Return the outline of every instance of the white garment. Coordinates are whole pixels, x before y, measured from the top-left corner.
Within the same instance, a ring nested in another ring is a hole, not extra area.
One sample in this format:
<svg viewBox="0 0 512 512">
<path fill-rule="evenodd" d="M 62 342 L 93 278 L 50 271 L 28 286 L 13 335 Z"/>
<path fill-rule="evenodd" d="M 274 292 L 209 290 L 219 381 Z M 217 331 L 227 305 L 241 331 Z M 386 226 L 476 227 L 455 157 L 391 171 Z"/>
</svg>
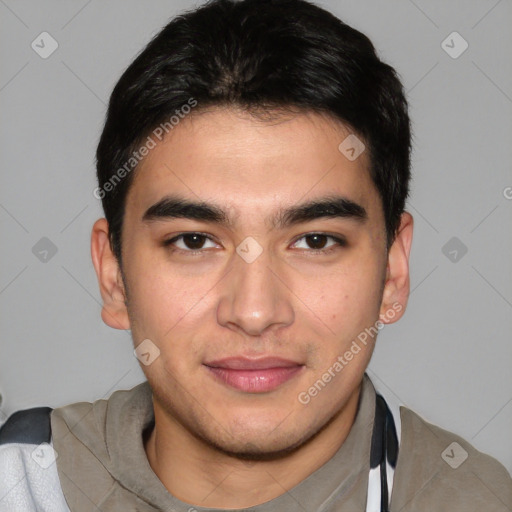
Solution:
<svg viewBox="0 0 512 512">
<path fill-rule="evenodd" d="M 0 512 L 70 512 L 63 495 L 55 461 L 46 467 L 52 460 L 52 443 L 40 445 L 21 443 L 10 443 L 0 445 Z M 43 459 L 42 463 L 37 461 Z"/>
</svg>

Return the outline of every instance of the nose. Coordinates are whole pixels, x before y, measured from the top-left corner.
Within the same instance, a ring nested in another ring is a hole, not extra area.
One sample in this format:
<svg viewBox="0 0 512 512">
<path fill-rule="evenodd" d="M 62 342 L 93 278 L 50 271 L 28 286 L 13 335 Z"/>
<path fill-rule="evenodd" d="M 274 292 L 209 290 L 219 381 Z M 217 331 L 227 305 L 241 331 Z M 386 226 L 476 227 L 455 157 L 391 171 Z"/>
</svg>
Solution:
<svg viewBox="0 0 512 512">
<path fill-rule="evenodd" d="M 222 282 L 222 287 L 219 303 L 217 309 L 217 320 L 220 325 L 253 336 L 258 336 L 269 330 L 290 325 L 294 320 L 294 311 L 291 301 L 293 294 L 287 285 L 284 270 L 273 261 L 268 252 L 264 250 L 254 261 L 248 262 L 238 254 L 234 254 L 231 270 Z"/>
</svg>

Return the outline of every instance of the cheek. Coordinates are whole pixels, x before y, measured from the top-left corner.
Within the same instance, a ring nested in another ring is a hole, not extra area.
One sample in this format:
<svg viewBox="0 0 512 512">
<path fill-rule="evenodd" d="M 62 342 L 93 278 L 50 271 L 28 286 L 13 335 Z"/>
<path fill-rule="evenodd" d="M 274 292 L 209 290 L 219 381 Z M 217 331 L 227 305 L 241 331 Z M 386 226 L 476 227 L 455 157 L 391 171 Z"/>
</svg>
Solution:
<svg viewBox="0 0 512 512">
<path fill-rule="evenodd" d="M 348 334 L 373 322 L 378 318 L 381 299 L 382 273 L 375 260 L 369 261 L 359 258 L 355 258 L 342 262 L 338 267 L 328 267 L 316 269 L 314 276 L 306 279 L 297 280 L 294 287 L 297 291 L 297 296 L 302 299 L 312 314 L 317 314 L 335 334 Z"/>
<path fill-rule="evenodd" d="M 196 317 L 198 312 L 204 304 L 202 304 L 205 294 L 200 285 L 192 286 L 188 279 L 175 275 L 164 276 L 156 273 L 139 278 L 133 294 L 132 311 L 137 316 L 137 324 L 145 329 L 158 339 L 165 340 L 177 330 L 181 329 Z"/>
<path fill-rule="evenodd" d="M 140 256 L 131 262 L 129 311 L 132 335 L 135 345 L 148 338 L 160 349 L 160 354 L 155 363 L 142 369 L 154 375 L 172 374 L 177 375 L 190 370 L 201 357 L 200 340 L 201 326 L 209 324 L 215 310 L 215 296 L 212 289 L 217 279 L 213 274 L 210 279 L 205 277 L 199 278 L 172 270 L 170 265 L 164 261 L 146 260 Z"/>
<path fill-rule="evenodd" d="M 131 254 L 131 258 L 125 263 L 129 286 L 129 311 L 132 328 L 132 333 L 138 337 L 160 340 L 165 339 L 174 329 L 180 323 L 180 319 L 185 319 L 201 295 L 201 282 L 191 286 L 190 280 L 175 272 L 170 272 L 170 267 L 161 261 L 157 261 L 149 252 L 139 251 Z"/>
</svg>

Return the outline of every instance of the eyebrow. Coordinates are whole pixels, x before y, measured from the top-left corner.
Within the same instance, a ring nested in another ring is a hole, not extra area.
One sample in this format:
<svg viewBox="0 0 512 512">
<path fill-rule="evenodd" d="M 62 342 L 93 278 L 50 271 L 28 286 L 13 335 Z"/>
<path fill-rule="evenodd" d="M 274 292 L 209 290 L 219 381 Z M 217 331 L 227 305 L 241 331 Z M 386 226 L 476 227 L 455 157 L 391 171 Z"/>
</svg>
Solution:
<svg viewBox="0 0 512 512">
<path fill-rule="evenodd" d="M 352 219 L 363 223 L 367 218 L 367 213 L 364 207 L 351 200 L 341 196 L 328 196 L 278 210 L 269 220 L 271 228 L 282 229 L 298 224 L 322 218 L 335 218 Z M 165 196 L 146 210 L 141 219 L 144 223 L 177 218 L 189 219 L 218 224 L 230 228 L 235 224 L 224 209 L 213 203 L 193 201 L 179 196 Z"/>
</svg>

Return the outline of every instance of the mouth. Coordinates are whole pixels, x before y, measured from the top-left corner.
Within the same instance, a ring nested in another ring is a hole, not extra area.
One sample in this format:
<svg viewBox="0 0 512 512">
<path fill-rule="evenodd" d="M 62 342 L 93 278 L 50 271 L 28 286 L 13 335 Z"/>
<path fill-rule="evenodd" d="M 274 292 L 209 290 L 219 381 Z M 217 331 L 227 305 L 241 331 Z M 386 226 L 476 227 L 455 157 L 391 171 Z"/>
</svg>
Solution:
<svg viewBox="0 0 512 512">
<path fill-rule="evenodd" d="M 294 361 L 275 357 L 269 357 L 258 359 L 252 359 L 240 357 L 232 357 L 214 361 L 203 364 L 216 380 L 232 388 L 249 393 L 260 393 L 272 391 L 299 374 L 305 365 Z"/>
</svg>

